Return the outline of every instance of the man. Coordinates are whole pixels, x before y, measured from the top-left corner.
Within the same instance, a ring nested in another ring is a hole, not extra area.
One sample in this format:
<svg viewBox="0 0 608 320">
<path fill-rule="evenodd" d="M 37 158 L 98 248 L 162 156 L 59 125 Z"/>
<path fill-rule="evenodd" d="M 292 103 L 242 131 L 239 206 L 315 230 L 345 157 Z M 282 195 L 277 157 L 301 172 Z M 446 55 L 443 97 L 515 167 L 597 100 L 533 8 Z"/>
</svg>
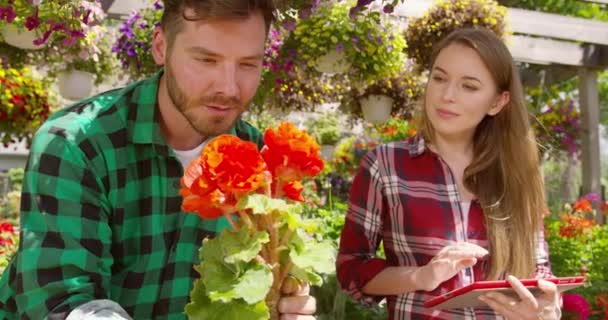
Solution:
<svg viewBox="0 0 608 320">
<path fill-rule="evenodd" d="M 273 7 L 270 0 L 164 0 L 165 11 L 160 28 L 155 29 L 152 53 L 156 62 L 165 69 L 149 79 L 87 99 L 55 114 L 40 129 L 33 141 L 24 179 L 21 210 L 21 246 L 11 266 L 0 281 L 0 309 L 9 312 L 7 318 L 41 319 L 185 319 L 184 311 L 193 282 L 199 275 L 192 268 L 198 261 L 198 249 L 203 238 L 212 236 L 227 225 L 222 221 L 204 221 L 196 215 L 182 212 L 178 189 L 184 166 L 199 154 L 206 140 L 213 136 L 228 132 L 261 145 L 262 137 L 258 131 L 240 119 L 254 95 L 260 80 L 266 35 L 273 18 Z M 314 301 L 304 289 L 301 296 L 284 297 L 278 305 L 284 319 L 313 319 Z"/>
</svg>

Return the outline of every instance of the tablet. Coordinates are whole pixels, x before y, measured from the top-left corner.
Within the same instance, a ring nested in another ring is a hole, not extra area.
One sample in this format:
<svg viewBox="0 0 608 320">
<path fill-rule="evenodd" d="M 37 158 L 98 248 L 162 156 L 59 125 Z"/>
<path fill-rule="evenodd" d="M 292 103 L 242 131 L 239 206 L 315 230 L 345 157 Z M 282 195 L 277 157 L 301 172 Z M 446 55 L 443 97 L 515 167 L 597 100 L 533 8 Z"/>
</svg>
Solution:
<svg viewBox="0 0 608 320">
<path fill-rule="evenodd" d="M 462 288 L 456 289 L 445 294 L 434 298 L 425 302 L 423 307 L 435 309 L 444 309 L 470 307 L 481 307 L 487 305 L 478 299 L 479 296 L 492 291 L 499 292 L 512 297 L 517 298 L 518 296 L 516 292 L 506 280 L 500 280 L 498 281 L 483 281 L 475 282 Z M 556 283 L 559 292 L 561 292 L 576 288 L 584 284 L 585 276 L 576 276 L 574 277 L 563 277 L 548 279 L 544 280 Z M 536 296 L 542 292 L 538 287 L 538 279 L 525 279 L 521 281 L 524 286 L 530 290 Z"/>
</svg>

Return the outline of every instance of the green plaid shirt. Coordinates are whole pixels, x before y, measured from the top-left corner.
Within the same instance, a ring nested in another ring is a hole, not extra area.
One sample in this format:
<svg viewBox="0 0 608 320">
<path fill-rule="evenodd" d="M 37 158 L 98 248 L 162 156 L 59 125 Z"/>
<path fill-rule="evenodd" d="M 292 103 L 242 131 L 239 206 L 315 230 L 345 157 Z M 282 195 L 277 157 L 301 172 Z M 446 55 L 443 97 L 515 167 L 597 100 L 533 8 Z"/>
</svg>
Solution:
<svg viewBox="0 0 608 320">
<path fill-rule="evenodd" d="M 40 128 L 33 141 L 24 179 L 21 207 L 21 243 L 18 253 L 0 281 L 0 318 L 43 319 L 63 319 L 77 306 L 95 299 L 109 299 L 118 303 L 135 319 L 186 319 L 183 308 L 188 302 L 193 282 L 198 276 L 192 266 L 198 262 L 198 249 L 203 238 L 213 236 L 229 224 L 223 219 L 205 221 L 196 215 L 181 212 L 182 200 L 178 192 L 183 167 L 162 136 L 158 122 L 157 94 L 160 72 L 152 78 L 90 98 L 56 113 Z M 262 146 L 262 136 L 259 131 L 240 119 L 231 133 Z"/>
</svg>

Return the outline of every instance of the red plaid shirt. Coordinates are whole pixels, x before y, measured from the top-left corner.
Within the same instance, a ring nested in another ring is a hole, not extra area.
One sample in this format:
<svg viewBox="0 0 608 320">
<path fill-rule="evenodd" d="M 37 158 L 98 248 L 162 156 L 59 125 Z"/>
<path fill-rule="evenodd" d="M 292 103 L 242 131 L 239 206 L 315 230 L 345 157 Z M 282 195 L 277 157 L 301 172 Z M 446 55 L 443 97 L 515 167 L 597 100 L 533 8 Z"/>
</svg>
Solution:
<svg viewBox="0 0 608 320">
<path fill-rule="evenodd" d="M 409 140 L 382 145 L 367 154 L 362 161 L 360 170 L 353 182 L 345 225 L 342 232 L 337 263 L 337 276 L 342 288 L 356 299 L 367 304 L 380 301 L 383 297 L 365 295 L 360 290 L 380 272 L 388 266 L 424 266 L 446 245 L 464 241 L 476 244 L 487 249 L 489 244 L 486 235 L 483 214 L 480 204 L 474 200 L 471 204 L 468 214 L 462 210 L 456 181 L 448 166 L 437 154 L 425 149 L 424 140 L 415 136 Z M 438 311 L 424 308 L 422 303 L 433 297 L 463 286 L 477 280 L 483 280 L 487 263 L 481 260 L 477 265 L 463 271 L 432 292 L 418 291 L 395 296 L 387 296 L 389 318 L 397 320 L 414 319 L 494 319 L 501 318 L 489 308 L 464 308 Z M 536 278 L 551 277 L 546 244 L 542 230 L 538 234 L 537 266 Z M 381 240 L 384 245 L 386 260 L 374 257 Z"/>
</svg>

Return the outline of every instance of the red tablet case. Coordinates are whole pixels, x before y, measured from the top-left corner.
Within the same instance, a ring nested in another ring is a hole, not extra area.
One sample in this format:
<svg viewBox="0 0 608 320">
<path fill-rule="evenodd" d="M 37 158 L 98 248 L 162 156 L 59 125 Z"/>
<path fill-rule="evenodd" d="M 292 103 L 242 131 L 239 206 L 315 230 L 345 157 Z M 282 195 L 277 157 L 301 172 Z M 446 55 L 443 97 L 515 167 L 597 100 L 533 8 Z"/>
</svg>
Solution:
<svg viewBox="0 0 608 320">
<path fill-rule="evenodd" d="M 470 307 L 476 307 L 487 306 L 481 301 L 477 298 L 482 294 L 493 291 L 497 291 L 510 296 L 517 297 L 516 292 L 512 289 L 510 284 L 505 280 L 497 281 L 483 281 L 475 282 L 462 288 L 456 289 L 445 294 L 434 298 L 425 302 L 423 307 L 435 309 L 444 309 Z M 559 292 L 561 292 L 573 289 L 584 284 L 585 276 L 576 276 L 574 277 L 564 277 L 548 279 L 543 279 L 556 283 Z M 524 286 L 530 290 L 535 295 L 540 294 L 540 289 L 537 288 L 538 284 L 538 279 L 525 279 L 521 281 Z"/>
</svg>

